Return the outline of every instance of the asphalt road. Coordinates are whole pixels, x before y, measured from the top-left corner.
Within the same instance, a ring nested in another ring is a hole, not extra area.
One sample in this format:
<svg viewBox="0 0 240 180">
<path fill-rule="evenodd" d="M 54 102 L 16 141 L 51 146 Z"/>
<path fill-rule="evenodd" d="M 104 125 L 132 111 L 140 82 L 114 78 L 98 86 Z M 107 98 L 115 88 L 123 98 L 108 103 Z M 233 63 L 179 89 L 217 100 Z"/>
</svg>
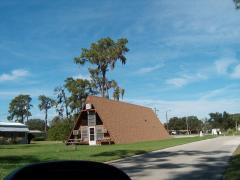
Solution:
<svg viewBox="0 0 240 180">
<path fill-rule="evenodd" d="M 129 175 L 133 179 L 139 180 L 146 179 L 150 180 L 181 179 L 221 179 L 223 173 L 225 169 L 228 164 L 228 161 L 234 151 L 240 143 L 240 137 L 234 136 L 230 137 L 219 137 L 212 139 L 205 140 L 183 145 L 178 146 L 145 154 L 113 162 L 111 164 L 121 169 Z"/>
</svg>

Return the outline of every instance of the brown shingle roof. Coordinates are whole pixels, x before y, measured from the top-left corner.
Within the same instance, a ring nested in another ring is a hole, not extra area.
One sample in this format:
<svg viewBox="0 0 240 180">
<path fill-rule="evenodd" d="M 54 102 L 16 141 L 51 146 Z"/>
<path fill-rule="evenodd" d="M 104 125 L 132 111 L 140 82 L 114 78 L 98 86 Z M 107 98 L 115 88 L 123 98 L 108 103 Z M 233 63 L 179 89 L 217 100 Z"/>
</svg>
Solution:
<svg viewBox="0 0 240 180">
<path fill-rule="evenodd" d="M 161 139 L 168 138 L 169 136 L 167 132 L 164 127 L 156 116 L 152 109 L 145 107 L 119 101 L 109 100 L 105 98 L 93 96 L 89 96 L 85 102 L 93 105 L 107 130 L 109 131 L 111 138 L 116 144 L 123 143 L 130 143 L 142 141 L 156 140 Z"/>
</svg>

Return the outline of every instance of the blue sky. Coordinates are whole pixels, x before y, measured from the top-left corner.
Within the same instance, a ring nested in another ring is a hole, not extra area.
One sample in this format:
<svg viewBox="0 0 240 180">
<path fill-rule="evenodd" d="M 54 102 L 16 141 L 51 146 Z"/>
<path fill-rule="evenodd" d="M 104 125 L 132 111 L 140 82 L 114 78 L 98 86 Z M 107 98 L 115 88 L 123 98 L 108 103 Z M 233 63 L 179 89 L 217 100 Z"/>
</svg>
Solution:
<svg viewBox="0 0 240 180">
<path fill-rule="evenodd" d="M 127 54 L 127 65 L 118 64 L 114 71 L 108 73 L 109 77 L 118 81 L 120 86 L 126 88 L 125 101 L 159 109 L 158 114 L 162 121 L 165 121 L 165 112 L 170 109 L 169 116 L 196 115 L 200 118 L 207 117 L 209 112 L 221 112 L 225 110 L 231 113 L 240 112 L 240 40 L 240 11 L 235 10 L 233 2 L 229 0 L 180 0 L 176 1 L 156 0 L 139 0 L 131 1 L 121 0 L 81 1 L 77 0 L 39 1 L 35 0 L 31 1 L 2 0 L 0 6 L 0 120 L 5 120 L 8 112 L 8 105 L 12 98 L 20 93 L 31 94 L 34 107 L 32 111 L 33 117 L 44 117 L 43 113 L 37 109 L 37 96 L 43 94 L 54 97 L 53 90 L 55 86 L 62 85 L 67 76 L 88 78 L 87 67 L 80 67 L 73 63 L 73 58 L 79 55 L 81 48 L 87 47 L 100 38 L 109 36 L 114 39 L 124 37 L 129 40 L 128 46 L 130 50 Z M 55 111 L 50 111 L 52 117 Z"/>
</svg>

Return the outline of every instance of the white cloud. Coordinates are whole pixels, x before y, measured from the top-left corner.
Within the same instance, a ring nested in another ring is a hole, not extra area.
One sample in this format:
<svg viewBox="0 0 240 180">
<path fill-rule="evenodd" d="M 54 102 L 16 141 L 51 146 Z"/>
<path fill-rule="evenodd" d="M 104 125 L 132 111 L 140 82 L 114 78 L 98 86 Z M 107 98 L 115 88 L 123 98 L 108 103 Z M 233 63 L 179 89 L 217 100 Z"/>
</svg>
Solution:
<svg viewBox="0 0 240 180">
<path fill-rule="evenodd" d="M 230 56 L 228 57 L 221 58 L 213 62 L 215 63 L 211 64 L 210 64 L 204 68 L 202 68 L 196 69 L 196 73 L 181 73 L 185 75 L 180 75 L 177 77 L 170 78 L 166 80 L 166 84 L 172 85 L 176 87 L 182 87 L 191 83 L 197 82 L 203 80 L 216 77 L 216 75 L 223 75 L 230 78 L 240 78 L 240 67 L 239 60 L 233 57 Z"/>
<path fill-rule="evenodd" d="M 172 85 L 176 87 L 182 87 L 190 83 L 196 82 L 202 80 L 209 78 L 207 76 L 200 73 L 196 73 L 198 74 L 188 75 L 183 75 L 179 77 L 167 79 L 166 82 L 166 84 Z"/>
<path fill-rule="evenodd" d="M 164 65 L 165 64 L 160 64 L 155 66 L 149 67 L 140 68 L 136 73 L 139 74 L 145 74 L 150 73 L 159 69 L 163 67 Z"/>
<path fill-rule="evenodd" d="M 21 69 L 16 69 L 14 70 L 7 74 L 8 73 L 5 73 L 1 75 L 0 76 L 0 82 L 7 81 L 12 81 L 20 78 L 25 77 L 29 75 L 29 72 L 27 70 Z"/>
<path fill-rule="evenodd" d="M 216 71 L 218 74 L 227 75 L 228 77 L 237 79 L 240 78 L 240 67 L 239 60 L 238 60 L 234 58 L 225 58 L 215 61 L 214 66 L 215 64 Z"/>
<path fill-rule="evenodd" d="M 230 66 L 236 63 L 237 61 L 238 60 L 234 59 L 229 58 L 231 59 L 225 58 L 215 61 L 214 65 L 215 65 L 217 73 L 221 74 L 225 74 L 228 73 Z"/>
<path fill-rule="evenodd" d="M 166 83 L 170 85 L 173 85 L 177 87 L 181 87 L 189 83 L 189 79 L 185 77 L 180 77 L 178 78 L 174 78 L 166 80 Z"/>
<path fill-rule="evenodd" d="M 240 78 L 240 64 L 238 64 L 234 69 L 230 76 L 233 78 Z"/>
<path fill-rule="evenodd" d="M 228 85 L 224 87 L 212 90 L 202 93 L 200 99 L 203 100 L 217 99 L 221 99 L 225 98 L 226 99 L 228 98 L 233 99 L 238 96 L 238 95 L 240 92 L 240 86 L 237 84 L 232 84 Z"/>
</svg>

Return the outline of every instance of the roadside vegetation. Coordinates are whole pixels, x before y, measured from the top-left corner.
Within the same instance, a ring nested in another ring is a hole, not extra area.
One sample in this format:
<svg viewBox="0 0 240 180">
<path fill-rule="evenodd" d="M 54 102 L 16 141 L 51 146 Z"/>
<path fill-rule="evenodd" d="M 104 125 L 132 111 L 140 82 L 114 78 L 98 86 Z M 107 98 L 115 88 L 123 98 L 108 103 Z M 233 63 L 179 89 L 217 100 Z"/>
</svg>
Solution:
<svg viewBox="0 0 240 180">
<path fill-rule="evenodd" d="M 1 179 L 13 170 L 20 167 L 25 165 L 31 163 L 54 160 L 88 160 L 102 162 L 113 160 L 139 154 L 141 154 L 152 151 L 179 145 L 207 139 L 214 137 L 212 136 L 197 137 L 199 136 L 195 137 L 175 138 L 157 141 L 144 142 L 129 144 L 111 145 L 99 146 L 95 146 L 79 145 L 75 150 L 75 146 L 67 146 L 61 142 L 47 141 L 41 141 L 26 145 L 0 145 L 0 178 Z"/>
<path fill-rule="evenodd" d="M 239 130 L 240 126 L 240 115 L 239 113 L 233 114 L 228 113 L 224 111 L 223 113 L 218 112 L 210 113 L 209 114 L 209 118 L 203 119 L 197 119 L 199 118 L 195 116 L 181 117 L 173 117 L 169 119 L 168 123 L 165 124 L 166 129 L 170 131 L 175 130 L 175 131 L 179 131 L 188 130 L 190 134 L 194 134 L 198 133 L 202 131 L 206 133 L 211 133 L 211 130 L 215 128 L 220 129 L 223 134 L 228 135 L 238 135 L 240 132 Z"/>
<path fill-rule="evenodd" d="M 230 162 L 229 166 L 225 172 L 224 175 L 223 179 L 227 180 L 231 179 L 232 180 L 236 180 L 240 178 L 240 169 L 239 171 L 240 163 L 240 144 L 235 152 Z"/>
</svg>

